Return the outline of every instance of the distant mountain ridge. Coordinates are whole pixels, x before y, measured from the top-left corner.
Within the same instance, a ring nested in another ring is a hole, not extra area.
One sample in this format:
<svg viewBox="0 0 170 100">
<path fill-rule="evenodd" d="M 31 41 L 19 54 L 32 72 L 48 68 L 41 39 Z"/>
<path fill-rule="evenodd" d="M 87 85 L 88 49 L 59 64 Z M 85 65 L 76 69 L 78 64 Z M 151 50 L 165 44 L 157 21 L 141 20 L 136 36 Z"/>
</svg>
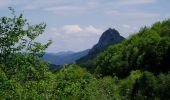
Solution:
<svg viewBox="0 0 170 100">
<path fill-rule="evenodd" d="M 69 55 L 74 53 L 76 52 L 70 51 L 63 51 L 56 53 L 51 53 L 56 55 L 54 56 L 61 56 L 62 54 L 62 56 L 66 55 L 64 56 Z"/>
<path fill-rule="evenodd" d="M 88 49 L 83 51 L 77 52 L 68 51 L 66 52 L 52 53 L 46 53 L 43 58 L 42 60 L 51 64 L 60 65 L 70 64 L 73 63 L 78 59 L 88 54 L 89 50 Z"/>
<path fill-rule="evenodd" d="M 101 36 L 97 44 L 92 47 L 92 49 L 90 49 L 88 54 L 81 58 L 76 61 L 76 63 L 80 65 L 81 66 L 88 67 L 92 65 L 93 61 L 93 59 L 95 59 L 99 53 L 105 50 L 108 46 L 113 45 L 119 43 L 125 39 L 126 38 L 122 37 L 118 31 L 114 29 L 109 28 L 109 29 L 104 32 Z"/>
<path fill-rule="evenodd" d="M 109 45 L 111 45 L 119 43 L 124 40 L 124 37 L 121 36 L 117 30 L 109 28 L 109 29 L 104 32 L 103 33 L 100 38 L 97 44 L 95 45 L 90 49 L 84 50 L 85 51 L 75 52 L 69 51 L 54 53 L 46 53 L 43 58 L 42 60 L 51 64 L 59 66 L 63 66 L 61 65 L 76 63 L 82 65 L 80 66 L 85 66 L 89 64 L 91 65 L 91 62 L 93 62 L 93 60 L 99 53 L 104 51 Z M 54 67 L 56 66 L 52 66 Z"/>
</svg>

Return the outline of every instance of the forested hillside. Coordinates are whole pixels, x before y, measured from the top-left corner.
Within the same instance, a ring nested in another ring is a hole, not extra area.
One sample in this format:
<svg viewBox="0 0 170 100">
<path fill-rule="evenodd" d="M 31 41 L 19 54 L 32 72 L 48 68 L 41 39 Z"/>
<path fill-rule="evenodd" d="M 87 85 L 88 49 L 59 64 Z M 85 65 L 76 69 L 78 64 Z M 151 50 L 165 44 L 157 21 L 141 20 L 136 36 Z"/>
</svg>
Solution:
<svg viewBox="0 0 170 100">
<path fill-rule="evenodd" d="M 168 100 L 170 97 L 170 62 L 170 20 L 166 20 L 162 22 L 157 22 L 150 27 L 144 27 L 137 33 L 120 43 L 111 46 L 106 50 L 102 53 L 97 56 L 96 60 L 94 60 L 95 65 L 90 67 L 93 67 L 94 72 L 89 73 L 88 69 L 82 66 L 72 65 L 64 66 L 60 69 L 54 72 L 48 71 L 49 64 L 41 61 L 40 60 L 44 54 L 46 49 L 52 42 L 50 41 L 46 44 L 42 44 L 36 41 L 36 38 L 44 32 L 46 25 L 43 23 L 35 25 L 31 25 L 24 19 L 22 14 L 16 15 L 14 10 L 10 8 L 12 12 L 12 17 L 1 17 L 0 20 L 0 100 L 62 100 L 64 99 L 73 100 L 85 99 L 86 100 Z"/>
<path fill-rule="evenodd" d="M 84 67 L 90 71 L 93 72 L 93 67 L 91 67 L 95 65 L 95 63 L 94 63 L 98 55 L 105 50 L 111 45 L 117 44 L 123 41 L 125 38 L 121 36 L 119 32 L 115 29 L 112 29 L 110 28 L 108 29 L 104 32 L 102 34 L 97 44 L 96 44 L 89 50 L 88 54 L 82 57 L 75 62 L 80 66 L 83 66 Z"/>
<path fill-rule="evenodd" d="M 103 76 L 108 75 L 114 76 L 114 75 L 122 77 L 126 77 L 132 70 L 136 70 L 149 71 L 157 75 L 161 73 L 167 73 L 170 69 L 170 62 L 169 64 L 170 58 L 170 20 L 166 20 L 162 22 L 157 22 L 150 27 L 144 27 L 137 33 L 126 40 L 124 42 L 117 45 L 110 46 L 110 48 L 103 53 L 99 55 L 99 56 L 96 62 L 96 73 L 98 73 Z"/>
</svg>

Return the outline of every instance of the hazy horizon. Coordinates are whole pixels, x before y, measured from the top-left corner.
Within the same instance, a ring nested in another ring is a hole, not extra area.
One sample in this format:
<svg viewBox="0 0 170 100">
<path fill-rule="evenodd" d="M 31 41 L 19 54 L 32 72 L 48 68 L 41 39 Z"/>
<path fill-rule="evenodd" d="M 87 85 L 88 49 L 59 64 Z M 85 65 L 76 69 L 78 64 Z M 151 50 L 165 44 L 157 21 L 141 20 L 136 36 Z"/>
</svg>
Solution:
<svg viewBox="0 0 170 100">
<path fill-rule="evenodd" d="M 23 13 L 25 18 L 32 24 L 37 24 L 43 22 L 47 23 L 47 27 L 44 35 L 40 36 L 38 40 L 42 42 L 47 42 L 47 40 L 52 39 L 54 43 L 48 48 L 47 52 L 54 53 L 64 51 L 71 51 L 75 52 L 80 51 L 91 48 L 95 44 L 97 43 L 100 36 L 103 32 L 109 28 L 114 28 L 120 32 L 123 37 L 127 37 L 137 31 L 143 26 L 149 26 L 157 21 L 161 21 L 170 17 L 170 11 L 167 9 L 170 9 L 170 1 L 164 0 L 68 0 L 28 0 L 30 1 L 24 0 L 0 0 L 0 12 L 1 10 L 0 16 L 10 16 L 10 12 L 8 9 L 9 6 L 13 7 L 16 11 L 16 13 Z"/>
</svg>

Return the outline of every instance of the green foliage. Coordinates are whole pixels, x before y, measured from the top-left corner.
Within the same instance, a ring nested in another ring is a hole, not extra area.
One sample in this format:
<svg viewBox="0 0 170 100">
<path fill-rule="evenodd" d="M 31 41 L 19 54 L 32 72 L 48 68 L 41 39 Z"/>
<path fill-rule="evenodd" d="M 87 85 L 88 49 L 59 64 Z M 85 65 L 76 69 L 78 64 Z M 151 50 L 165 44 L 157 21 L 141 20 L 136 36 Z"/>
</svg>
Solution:
<svg viewBox="0 0 170 100">
<path fill-rule="evenodd" d="M 133 91 L 133 86 L 135 85 L 136 81 L 137 80 L 141 77 L 142 73 L 142 72 L 138 70 L 136 71 L 132 71 L 130 75 L 126 78 L 120 81 L 119 86 L 119 90 L 118 88 L 119 94 L 120 94 L 122 99 L 131 99 L 132 89 Z"/>
<path fill-rule="evenodd" d="M 111 46 L 111 47 L 106 50 L 106 51 L 99 55 L 96 61 L 96 65 L 95 68 L 96 72 L 94 72 L 100 76 L 110 75 L 113 76 L 115 75 L 121 77 L 125 77 L 133 70 L 145 70 L 155 73 L 153 74 L 158 74 L 161 72 L 166 72 L 170 71 L 170 62 L 169 64 L 170 56 L 170 39 L 169 35 L 170 29 L 170 20 L 166 20 L 166 21 L 156 23 L 151 27 L 149 28 L 145 27 L 140 30 L 137 34 L 132 36 L 127 40 L 119 44 Z"/>
<path fill-rule="evenodd" d="M 135 99 L 142 100 L 140 99 L 144 100 L 143 99 L 149 100 L 147 99 L 151 100 L 155 99 L 154 88 L 154 87 L 156 84 L 155 76 L 151 73 L 147 72 L 144 72 L 142 76 L 135 84 L 133 88 L 132 95 L 132 99 L 137 100 Z"/>
<path fill-rule="evenodd" d="M 157 83 L 154 89 L 155 89 L 155 92 L 156 96 L 159 96 L 157 97 L 163 100 L 168 100 L 170 96 L 170 73 L 167 74 L 162 74 L 158 76 Z"/>
<path fill-rule="evenodd" d="M 90 74 L 85 70 L 75 65 L 71 65 L 66 68 L 62 69 L 58 72 L 57 71 L 56 76 L 55 85 L 53 86 L 54 90 L 53 92 L 57 97 L 55 98 L 60 99 L 73 99 L 71 98 L 78 99 L 96 99 L 98 98 L 109 99 L 117 97 L 114 94 L 116 90 L 116 88 L 114 84 L 114 80 L 110 77 L 106 77 L 103 79 L 97 79 L 93 76 Z"/>
<path fill-rule="evenodd" d="M 133 100 L 156 100 L 154 99 L 161 100 L 168 100 L 170 96 L 169 91 L 170 85 L 169 81 L 170 83 L 170 74 L 161 74 L 158 76 L 157 77 L 152 74 L 153 73 L 148 72 L 144 72 L 140 79 L 136 81 L 135 85 L 133 87 L 131 98 Z"/>
<path fill-rule="evenodd" d="M 51 41 L 44 45 L 35 41 L 36 37 L 43 33 L 46 26 L 44 23 L 39 24 L 35 25 L 29 25 L 29 24 L 26 19 L 24 19 L 22 14 L 21 14 L 17 16 L 12 8 L 9 9 L 12 11 L 13 17 L 1 17 L 0 20 L 0 67 L 5 73 L 8 78 L 10 79 L 14 79 L 19 81 L 22 80 L 23 81 L 32 80 L 36 79 L 35 80 L 39 79 L 44 76 L 43 75 L 46 69 L 45 63 L 38 61 L 39 58 L 44 54 L 44 50 L 51 44 Z"/>
<path fill-rule="evenodd" d="M 20 83 L 19 85 L 16 81 L 10 80 L 8 80 L 8 79 L 3 71 L 0 69 L 0 99 L 11 99 L 15 98 L 16 99 L 20 99 L 21 93 L 21 88 Z"/>
<path fill-rule="evenodd" d="M 88 71 L 76 65 L 69 65 L 62 68 L 53 73 L 47 71 L 48 64 L 38 60 L 43 56 L 45 49 L 51 44 L 51 40 L 46 44 L 42 44 L 36 41 L 36 39 L 39 35 L 43 33 L 46 25 L 42 23 L 37 25 L 29 25 L 22 15 L 16 16 L 14 11 L 11 7 L 10 9 L 12 12 L 13 16 L 12 18 L 8 17 L 1 17 L 0 20 L 0 89 L 0 99 L 3 100 L 45 100 L 61 100 L 66 99 L 73 100 L 71 99 L 77 100 L 81 99 L 90 100 L 168 100 L 170 96 L 170 73 L 168 73 L 170 70 L 170 28 L 170 20 L 165 21 L 156 23 L 150 28 L 145 27 L 140 30 L 138 34 L 134 35 L 129 39 L 125 41 L 120 44 L 112 46 L 108 49 L 99 55 L 96 61 L 96 66 L 92 67 L 95 75 L 90 74 Z"/>
<path fill-rule="evenodd" d="M 88 84 L 92 79 L 93 81 L 93 76 L 88 73 L 84 70 L 74 65 L 70 65 L 72 66 L 68 66 L 68 68 L 64 68 L 58 72 L 56 74 L 56 83 L 54 87 L 54 92 L 56 96 L 59 96 L 56 98 L 61 98 L 59 99 L 65 98 L 67 97 L 71 99 L 72 97 L 74 98 L 78 98 L 76 99 L 83 97 L 84 93 L 84 89 L 87 83 Z"/>
<path fill-rule="evenodd" d="M 43 78 L 45 82 L 45 76 L 47 72 L 47 63 L 45 63 L 38 60 L 43 56 L 44 52 L 44 50 L 51 44 L 51 40 L 46 44 L 42 44 L 36 41 L 36 38 L 43 33 L 46 26 L 44 23 L 39 24 L 35 25 L 29 25 L 29 24 L 26 19 L 24 19 L 22 14 L 18 15 L 15 15 L 15 12 L 13 8 L 9 8 L 12 12 L 12 17 L 1 17 L 0 20 L 0 99 L 21 99 L 23 98 L 28 99 L 31 95 L 33 99 L 35 94 L 39 95 L 37 89 L 33 87 L 35 83 L 35 87 L 38 87 L 41 83 Z M 31 88 L 27 89 L 29 94 L 27 94 L 26 89 L 27 86 Z M 36 91 L 31 91 L 31 90 L 35 90 Z"/>
</svg>

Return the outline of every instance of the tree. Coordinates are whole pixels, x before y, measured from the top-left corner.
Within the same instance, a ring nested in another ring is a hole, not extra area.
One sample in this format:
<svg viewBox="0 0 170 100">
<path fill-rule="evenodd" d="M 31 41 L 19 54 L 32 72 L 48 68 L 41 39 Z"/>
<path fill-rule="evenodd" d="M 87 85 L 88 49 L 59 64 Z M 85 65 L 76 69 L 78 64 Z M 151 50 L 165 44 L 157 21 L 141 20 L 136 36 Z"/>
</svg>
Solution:
<svg viewBox="0 0 170 100">
<path fill-rule="evenodd" d="M 169 35 L 170 31 L 170 20 L 164 20 L 166 21 L 154 23 L 152 27 L 147 27 L 141 28 L 141 30 L 136 34 L 132 36 L 128 39 L 119 44 L 113 45 L 111 46 L 97 57 L 95 68 L 95 73 L 99 75 L 97 76 L 102 76 L 109 75 L 113 76 L 115 75 L 123 78 L 129 75 L 131 71 L 136 70 L 141 70 L 153 72 L 155 74 L 160 74 L 161 72 L 166 73 L 170 70 L 170 62 L 169 64 L 170 56 L 170 39 Z"/>
<path fill-rule="evenodd" d="M 160 74 L 157 79 L 157 84 L 155 88 L 156 96 L 162 100 L 168 100 L 170 96 L 170 73 L 166 74 Z"/>
<path fill-rule="evenodd" d="M 141 75 L 140 79 L 137 80 L 133 87 L 132 91 L 131 95 L 132 93 L 131 98 L 133 100 L 149 100 L 147 99 L 151 100 L 154 100 L 156 97 L 154 89 L 156 85 L 156 79 L 154 75 L 153 74 L 153 73 L 148 72 L 144 72 L 142 76 Z"/>
<path fill-rule="evenodd" d="M 36 38 L 43 33 L 46 26 L 47 25 L 43 23 L 35 25 L 31 25 L 26 21 L 28 20 L 24 19 L 22 14 L 16 15 L 15 16 L 15 12 L 13 8 L 9 7 L 9 8 L 12 12 L 12 17 L 1 17 L 0 20 L 0 67 L 4 72 L 9 79 L 15 79 L 19 81 L 35 79 L 35 80 L 40 78 L 43 77 L 45 71 L 47 66 L 42 62 L 38 60 L 43 56 L 44 52 L 44 51 L 51 43 L 51 41 L 50 41 L 46 44 L 42 44 L 36 41 Z"/>
</svg>

